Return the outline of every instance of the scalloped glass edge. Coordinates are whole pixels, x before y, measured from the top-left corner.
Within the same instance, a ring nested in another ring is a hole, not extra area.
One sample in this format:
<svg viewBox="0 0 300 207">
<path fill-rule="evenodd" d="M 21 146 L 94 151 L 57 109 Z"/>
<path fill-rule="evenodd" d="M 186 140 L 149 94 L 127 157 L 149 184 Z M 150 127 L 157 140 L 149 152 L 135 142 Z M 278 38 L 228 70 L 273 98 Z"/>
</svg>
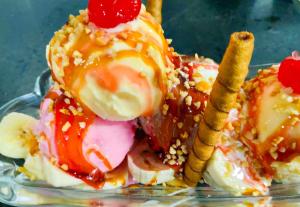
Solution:
<svg viewBox="0 0 300 207">
<path fill-rule="evenodd" d="M 17 206 L 115 206 L 250 206 L 300 206 L 300 183 L 290 184 L 273 184 L 270 188 L 269 194 L 264 196 L 233 196 L 227 192 L 202 185 L 195 188 L 183 188 L 155 186 L 137 186 L 108 190 L 88 191 L 69 188 L 56 188 L 41 182 L 31 182 L 15 171 L 19 165 L 15 164 L 23 161 L 10 159 L 0 155 L 0 202 L 10 205 Z M 39 104 L 51 84 L 50 71 L 45 69 L 37 79 L 35 85 L 33 92 L 23 95 L 12 100 L 0 107 L 0 119 L 7 114 L 11 112 L 19 112 L 38 117 Z M 262 68 L 266 68 L 274 64 L 266 64 L 251 66 L 250 69 L 249 78 L 256 74 L 257 70 Z"/>
</svg>

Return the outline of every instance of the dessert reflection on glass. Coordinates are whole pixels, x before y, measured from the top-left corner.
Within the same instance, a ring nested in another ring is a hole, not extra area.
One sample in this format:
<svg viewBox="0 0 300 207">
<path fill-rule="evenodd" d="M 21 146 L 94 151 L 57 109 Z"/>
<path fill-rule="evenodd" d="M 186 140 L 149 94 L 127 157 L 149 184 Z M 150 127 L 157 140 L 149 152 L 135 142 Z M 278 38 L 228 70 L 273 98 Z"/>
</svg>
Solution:
<svg viewBox="0 0 300 207">
<path fill-rule="evenodd" d="M 272 181 L 287 183 L 300 181 L 300 174 L 297 170 L 299 165 L 300 111 L 300 59 L 296 52 L 284 60 L 281 64 L 259 72 L 257 76 L 243 84 L 252 55 L 254 38 L 252 34 L 247 32 L 234 33 L 220 66 L 210 59 L 178 55 L 169 45 L 170 41 L 165 38 L 161 26 L 146 10 L 139 0 L 127 1 L 89 0 L 88 9 L 79 12 L 79 16 L 70 16 L 68 23 L 57 31 L 47 47 L 47 58 L 54 84 L 49 90 L 41 103 L 38 120 L 24 114 L 12 113 L 3 118 L 0 124 L 0 153 L 8 157 L 25 159 L 25 164 L 18 170 L 32 180 L 43 180 L 56 187 L 70 187 L 104 189 L 127 186 L 134 184 L 156 185 L 195 186 L 202 177 L 205 182 L 214 187 L 221 188 L 235 194 L 266 194 Z M 161 2 L 157 1 L 154 5 L 161 9 Z"/>
</svg>

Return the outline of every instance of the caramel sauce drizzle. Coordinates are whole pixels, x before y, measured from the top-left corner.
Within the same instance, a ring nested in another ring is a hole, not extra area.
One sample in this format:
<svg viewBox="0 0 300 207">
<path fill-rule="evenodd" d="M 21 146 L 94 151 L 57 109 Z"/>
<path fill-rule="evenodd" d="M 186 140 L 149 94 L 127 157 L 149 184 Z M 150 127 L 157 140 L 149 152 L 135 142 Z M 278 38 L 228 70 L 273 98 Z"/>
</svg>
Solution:
<svg viewBox="0 0 300 207">
<path fill-rule="evenodd" d="M 142 60 L 147 65 L 154 70 L 156 83 L 159 87 L 161 91 L 165 94 L 166 90 L 165 82 L 163 73 L 155 61 L 148 53 L 151 47 L 156 49 L 160 53 L 163 63 L 167 68 L 168 63 L 168 59 L 171 54 L 168 44 L 163 35 L 163 32 L 160 26 L 155 23 L 147 13 L 142 13 L 138 19 L 149 26 L 151 30 L 161 38 L 161 43 L 151 35 L 149 31 L 131 31 L 128 29 L 122 32 L 109 34 L 100 29 L 93 32 L 92 33 L 82 32 L 79 38 L 67 53 L 69 60 L 69 66 L 63 67 L 59 59 L 57 63 L 56 63 L 64 72 L 63 80 L 65 89 L 71 92 L 73 96 L 78 99 L 80 91 L 86 83 L 86 79 L 87 75 L 92 75 L 98 79 L 97 84 L 109 91 L 114 92 L 118 89 L 120 81 L 125 77 L 137 86 L 143 86 L 140 88 L 146 97 L 148 105 L 144 115 L 149 115 L 152 111 L 151 88 L 149 83 L 145 83 L 149 80 L 140 74 L 140 78 L 137 77 L 138 73 L 133 68 L 122 66 L 114 68 L 114 72 L 108 73 L 111 69 L 109 64 L 124 58 L 137 58 Z M 139 51 L 132 49 L 120 51 L 113 54 L 100 54 L 112 47 L 114 38 L 118 38 L 133 48 L 141 47 L 141 51 Z M 73 54 L 75 50 L 82 54 L 82 59 L 86 61 L 93 53 L 100 53 L 99 57 L 95 59 L 92 63 L 75 65 Z M 110 74 L 105 81 L 100 81 L 101 76 Z M 51 64 L 51 55 L 52 51 L 50 49 L 49 57 L 49 61 Z M 52 71 L 52 74 L 57 81 L 54 74 Z M 117 73 L 114 75 L 111 73 Z M 124 71 L 126 75 L 123 74 Z"/>
</svg>

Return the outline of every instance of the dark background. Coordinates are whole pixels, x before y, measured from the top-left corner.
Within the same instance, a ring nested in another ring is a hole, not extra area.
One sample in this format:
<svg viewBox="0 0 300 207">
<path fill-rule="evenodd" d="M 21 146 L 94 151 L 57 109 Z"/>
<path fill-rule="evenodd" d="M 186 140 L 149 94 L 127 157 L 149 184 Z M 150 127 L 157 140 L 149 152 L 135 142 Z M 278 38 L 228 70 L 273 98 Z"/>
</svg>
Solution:
<svg viewBox="0 0 300 207">
<path fill-rule="evenodd" d="M 173 45 L 178 52 L 188 54 L 197 53 L 220 61 L 227 44 L 229 36 L 232 32 L 243 30 L 254 32 L 256 39 L 256 48 L 253 59 L 251 64 L 258 64 L 278 62 L 295 50 L 300 50 L 300 0 L 183 0 L 165 0 L 163 11 L 164 21 L 163 26 L 166 36 L 173 39 Z M 77 14 L 78 10 L 86 7 L 86 0 L 0 0 L 0 105 L 15 97 L 31 91 L 33 87 L 36 76 L 47 67 L 45 59 L 45 47 L 53 34 L 57 30 L 67 21 L 69 14 Z"/>
</svg>

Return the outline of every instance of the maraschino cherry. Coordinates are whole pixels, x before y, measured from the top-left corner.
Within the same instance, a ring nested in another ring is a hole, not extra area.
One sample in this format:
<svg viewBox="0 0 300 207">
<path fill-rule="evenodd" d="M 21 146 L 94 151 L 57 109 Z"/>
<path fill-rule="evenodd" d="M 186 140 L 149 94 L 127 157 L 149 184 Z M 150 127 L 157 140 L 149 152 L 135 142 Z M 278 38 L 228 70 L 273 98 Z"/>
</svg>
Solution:
<svg viewBox="0 0 300 207">
<path fill-rule="evenodd" d="M 279 70 L 278 77 L 279 81 L 286 87 L 290 87 L 292 88 L 294 93 L 300 94 L 300 57 L 298 52 L 294 52 L 291 57 L 288 57 L 281 62 Z"/>
<path fill-rule="evenodd" d="M 138 16 L 139 13 L 141 8 L 141 0 L 89 0 L 88 7 L 88 11 L 89 21 L 93 23 L 98 27 L 105 28 L 112 28 L 118 25 L 118 24 L 125 23 L 131 21 Z"/>
</svg>

